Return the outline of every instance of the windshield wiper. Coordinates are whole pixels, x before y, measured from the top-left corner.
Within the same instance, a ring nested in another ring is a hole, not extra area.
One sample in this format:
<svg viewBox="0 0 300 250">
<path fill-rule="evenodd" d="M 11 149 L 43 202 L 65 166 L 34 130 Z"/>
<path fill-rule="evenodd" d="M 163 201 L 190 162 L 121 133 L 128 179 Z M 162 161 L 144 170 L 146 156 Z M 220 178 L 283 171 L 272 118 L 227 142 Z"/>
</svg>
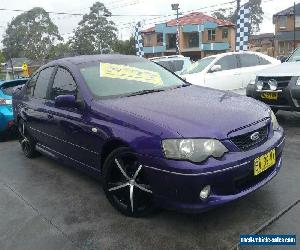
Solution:
<svg viewBox="0 0 300 250">
<path fill-rule="evenodd" d="M 151 93 L 164 91 L 164 89 L 152 89 L 148 90 L 143 90 L 132 93 L 127 95 L 127 96 L 131 96 L 142 95 Z"/>
</svg>

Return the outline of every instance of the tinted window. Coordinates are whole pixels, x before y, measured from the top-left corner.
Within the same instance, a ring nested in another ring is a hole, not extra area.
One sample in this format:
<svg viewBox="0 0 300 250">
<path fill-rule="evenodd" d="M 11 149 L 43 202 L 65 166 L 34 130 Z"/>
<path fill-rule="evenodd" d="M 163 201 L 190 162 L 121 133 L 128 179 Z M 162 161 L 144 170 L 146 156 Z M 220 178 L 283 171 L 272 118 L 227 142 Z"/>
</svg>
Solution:
<svg viewBox="0 0 300 250">
<path fill-rule="evenodd" d="M 239 56 L 241 64 L 241 67 L 248 67 L 255 66 L 259 65 L 259 60 L 258 56 L 251 54 L 243 54 L 239 55 Z"/>
<path fill-rule="evenodd" d="M 76 95 L 77 90 L 77 86 L 72 76 L 69 71 L 63 68 L 59 67 L 56 74 L 54 78 L 51 94 L 51 99 L 55 99 L 58 95 Z"/>
<path fill-rule="evenodd" d="M 47 90 L 50 78 L 53 72 L 54 67 L 49 67 L 47 68 L 42 70 L 39 74 L 34 91 L 34 97 L 41 98 L 46 98 L 47 94 Z"/>
<path fill-rule="evenodd" d="M 259 63 L 260 65 L 264 65 L 271 64 L 271 62 L 266 59 L 262 57 L 259 57 Z"/>
<path fill-rule="evenodd" d="M 215 65 L 221 65 L 222 70 L 229 70 L 237 68 L 237 60 L 235 55 L 227 55 L 229 56 L 225 56 L 215 63 Z"/>
<path fill-rule="evenodd" d="M 38 73 L 37 73 L 28 81 L 27 86 L 27 90 L 26 94 L 30 96 L 33 96 L 34 89 L 36 84 L 37 76 L 38 78 Z"/>
<path fill-rule="evenodd" d="M 160 65 L 173 72 L 181 71 L 183 67 L 184 61 L 182 60 L 175 60 L 171 61 L 171 60 L 169 61 L 158 61 L 157 63 Z"/>
</svg>

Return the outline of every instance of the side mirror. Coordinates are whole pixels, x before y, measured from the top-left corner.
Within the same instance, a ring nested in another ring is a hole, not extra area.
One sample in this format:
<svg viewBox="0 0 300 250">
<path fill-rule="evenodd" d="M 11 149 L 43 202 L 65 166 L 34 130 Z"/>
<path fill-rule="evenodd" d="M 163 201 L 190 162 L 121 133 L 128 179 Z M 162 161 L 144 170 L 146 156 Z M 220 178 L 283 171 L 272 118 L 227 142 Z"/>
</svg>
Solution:
<svg viewBox="0 0 300 250">
<path fill-rule="evenodd" d="M 289 57 L 285 56 L 282 56 L 280 59 L 281 63 L 284 63 L 287 59 Z"/>
<path fill-rule="evenodd" d="M 210 70 L 210 72 L 217 72 L 222 70 L 222 69 L 221 65 L 213 65 Z"/>
<path fill-rule="evenodd" d="M 62 107 L 77 108 L 78 106 L 76 101 L 76 97 L 73 95 L 60 95 L 55 98 L 55 106 L 58 107 Z"/>
</svg>

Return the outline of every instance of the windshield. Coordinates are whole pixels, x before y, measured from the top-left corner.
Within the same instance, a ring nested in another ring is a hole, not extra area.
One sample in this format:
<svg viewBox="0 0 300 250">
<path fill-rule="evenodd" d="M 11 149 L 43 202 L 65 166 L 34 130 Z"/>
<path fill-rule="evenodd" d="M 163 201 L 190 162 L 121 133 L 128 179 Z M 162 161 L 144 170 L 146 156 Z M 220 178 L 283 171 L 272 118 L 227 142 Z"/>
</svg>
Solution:
<svg viewBox="0 0 300 250">
<path fill-rule="evenodd" d="M 300 61 L 300 48 L 297 48 L 289 58 L 288 58 L 287 62 L 296 62 Z"/>
<path fill-rule="evenodd" d="M 182 73 L 184 74 L 191 74 L 200 72 L 204 70 L 216 57 L 211 57 L 207 58 L 204 58 L 190 65 L 185 72 Z"/>
<path fill-rule="evenodd" d="M 149 92 L 169 89 L 185 85 L 185 82 L 160 66 L 148 60 L 142 60 L 134 58 L 129 60 L 127 58 L 126 62 L 121 61 L 107 62 L 94 62 L 80 66 L 80 71 L 87 85 L 95 98 L 101 99 L 105 98 L 121 96 L 128 96 L 138 92 L 149 91 Z"/>
</svg>

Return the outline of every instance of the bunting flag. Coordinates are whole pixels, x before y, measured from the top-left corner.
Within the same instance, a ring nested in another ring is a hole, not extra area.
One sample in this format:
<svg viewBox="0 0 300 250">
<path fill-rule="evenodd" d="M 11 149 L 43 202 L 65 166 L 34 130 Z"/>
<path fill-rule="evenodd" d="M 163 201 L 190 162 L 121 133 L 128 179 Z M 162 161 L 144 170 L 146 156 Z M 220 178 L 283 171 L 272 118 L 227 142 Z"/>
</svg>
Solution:
<svg viewBox="0 0 300 250">
<path fill-rule="evenodd" d="M 141 24 L 139 21 L 135 26 L 135 34 L 134 32 L 135 39 L 136 55 L 140 57 L 143 57 L 144 56 L 143 45 L 143 40 L 141 34 Z"/>
<path fill-rule="evenodd" d="M 241 6 L 239 11 L 238 14 L 237 26 L 236 37 L 236 51 L 244 51 L 248 50 L 249 27 L 250 23 L 249 24 L 250 19 L 249 18 L 250 12 L 249 3 L 247 3 L 242 6 Z"/>
</svg>

